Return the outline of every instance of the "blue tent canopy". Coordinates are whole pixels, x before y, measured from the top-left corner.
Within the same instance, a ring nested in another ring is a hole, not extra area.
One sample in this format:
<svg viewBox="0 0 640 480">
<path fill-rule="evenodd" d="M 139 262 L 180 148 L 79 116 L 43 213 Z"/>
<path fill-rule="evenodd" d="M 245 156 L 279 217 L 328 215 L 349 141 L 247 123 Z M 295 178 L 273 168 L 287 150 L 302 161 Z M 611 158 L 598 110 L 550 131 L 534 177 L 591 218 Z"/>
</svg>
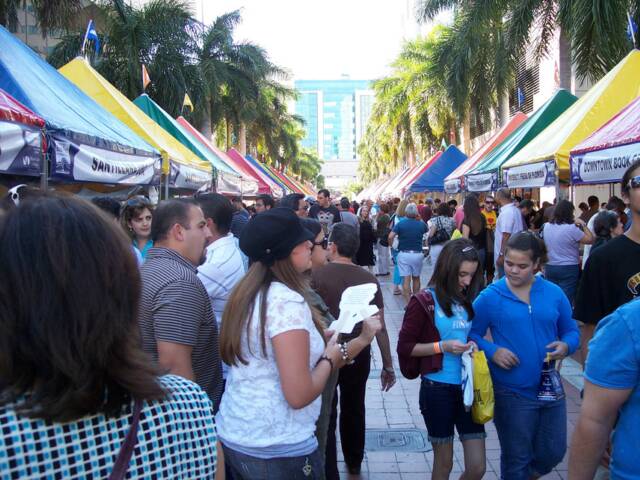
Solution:
<svg viewBox="0 0 640 480">
<path fill-rule="evenodd" d="M 444 180 L 450 174 L 468 157 L 454 145 L 450 145 L 439 158 L 435 160 L 433 164 L 428 167 L 409 187 L 409 191 L 413 192 L 436 191 L 444 191 Z"/>
<path fill-rule="evenodd" d="M 248 161 L 262 172 L 268 177 L 272 179 L 272 181 L 282 188 L 283 195 L 290 193 L 290 189 L 285 185 L 278 179 L 264 168 L 259 162 L 250 155 L 246 155 L 245 157 Z"/>
<path fill-rule="evenodd" d="M 160 159 L 159 153 L 130 129 L 86 95 L 11 33 L 0 26 L 0 87 L 44 119 L 46 123 L 45 130 L 49 145 L 49 153 L 52 164 L 51 175 L 71 180 L 110 183 L 139 184 L 157 183 L 159 179 Z"/>
</svg>

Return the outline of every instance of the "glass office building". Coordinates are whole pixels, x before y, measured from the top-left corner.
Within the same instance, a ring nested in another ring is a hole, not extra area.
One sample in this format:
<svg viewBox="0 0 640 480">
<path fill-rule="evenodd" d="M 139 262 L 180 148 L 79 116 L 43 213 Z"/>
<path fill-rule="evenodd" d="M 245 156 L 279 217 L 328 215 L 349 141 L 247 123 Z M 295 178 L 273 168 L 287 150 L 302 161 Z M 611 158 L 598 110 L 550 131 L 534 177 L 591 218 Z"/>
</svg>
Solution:
<svg viewBox="0 0 640 480">
<path fill-rule="evenodd" d="M 304 147 L 314 149 L 325 162 L 323 172 L 328 186 L 338 188 L 356 177 L 358 160 L 357 147 L 366 129 L 366 125 L 371 112 L 374 96 L 368 80 L 348 80 L 297 80 L 294 84 L 300 95 L 296 102 L 295 113 L 305 119 L 306 134 L 302 143 Z"/>
</svg>

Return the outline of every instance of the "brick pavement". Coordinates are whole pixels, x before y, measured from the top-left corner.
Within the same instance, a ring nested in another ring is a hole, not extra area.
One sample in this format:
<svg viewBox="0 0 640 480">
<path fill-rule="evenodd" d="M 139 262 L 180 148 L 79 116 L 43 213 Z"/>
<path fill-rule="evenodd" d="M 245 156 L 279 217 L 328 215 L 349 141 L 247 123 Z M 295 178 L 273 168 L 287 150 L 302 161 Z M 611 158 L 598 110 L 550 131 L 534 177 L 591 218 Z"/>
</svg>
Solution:
<svg viewBox="0 0 640 480">
<path fill-rule="evenodd" d="M 419 380 L 407 380 L 400 375 L 395 349 L 404 311 L 404 302 L 401 296 L 394 296 L 390 277 L 379 277 L 381 281 L 385 303 L 385 317 L 390 339 L 394 363 L 398 377 L 398 383 L 388 392 L 382 393 L 380 389 L 379 372 L 382 367 L 379 349 L 375 345 L 373 349 L 372 374 L 367 384 L 366 401 L 366 419 L 368 432 L 374 429 L 418 429 L 423 431 L 426 439 L 426 428 L 418 406 Z M 430 478 L 433 457 L 432 452 L 366 451 L 360 476 L 348 475 L 342 457 L 340 446 L 338 446 L 339 460 L 339 469 L 342 479 L 399 480 L 424 480 Z M 500 478 L 500 447 L 494 424 L 491 422 L 486 425 L 488 436 L 486 440 L 487 458 L 487 469 L 484 479 L 491 480 Z M 568 439 L 570 440 L 577 420 L 580 406 L 579 392 L 575 386 L 565 380 L 565 390 L 567 394 L 568 428 Z M 454 462 L 452 478 L 457 478 L 464 469 L 462 444 L 456 439 L 454 446 Z M 542 478 L 549 479 L 567 479 L 568 452 L 564 459 L 553 472 Z M 423 286 L 431 270 L 426 263 L 423 273 Z M 570 374 L 575 377 L 576 373 L 572 367 Z"/>
</svg>

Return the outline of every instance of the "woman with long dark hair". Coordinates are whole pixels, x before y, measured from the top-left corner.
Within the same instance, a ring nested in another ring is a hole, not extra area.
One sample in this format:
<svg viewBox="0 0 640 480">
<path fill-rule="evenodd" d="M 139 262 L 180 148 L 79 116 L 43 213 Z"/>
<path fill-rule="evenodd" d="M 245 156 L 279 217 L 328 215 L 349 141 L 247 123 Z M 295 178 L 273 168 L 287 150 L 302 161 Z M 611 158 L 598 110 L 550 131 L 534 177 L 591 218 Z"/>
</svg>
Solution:
<svg viewBox="0 0 640 480">
<path fill-rule="evenodd" d="M 146 197 L 138 196 L 127 200 L 122 213 L 122 223 L 123 227 L 130 237 L 133 245 L 140 254 L 143 260 L 146 256 L 147 252 L 153 247 L 153 241 L 151 238 L 151 229 L 153 214 L 153 207 L 150 201 Z"/>
<path fill-rule="evenodd" d="M 548 262 L 545 266 L 545 278 L 559 286 L 565 293 L 571 304 L 573 303 L 577 289 L 580 272 L 580 257 L 579 246 L 593 243 L 593 235 L 582 220 L 573 218 L 575 208 L 572 203 L 567 200 L 560 200 L 555 207 L 551 222 L 543 225 L 542 234 L 548 254 Z"/>
<path fill-rule="evenodd" d="M 372 273 L 375 264 L 374 247 L 376 240 L 375 233 L 371 222 L 370 211 L 368 204 L 362 206 L 358 215 L 359 227 L 359 238 L 360 244 L 356 256 L 355 263 L 365 268 Z"/>
<path fill-rule="evenodd" d="M 475 195 L 468 195 L 465 199 L 463 205 L 464 217 L 462 222 L 461 231 L 463 237 L 471 240 L 478 252 L 480 259 L 480 264 L 483 271 L 485 263 L 487 243 L 487 237 L 486 218 L 482 213 L 478 199 Z"/>
<path fill-rule="evenodd" d="M 616 211 L 604 210 L 595 215 L 593 224 L 594 226 L 595 240 L 590 252 L 592 252 L 604 245 L 612 239 L 623 234 L 624 232 L 624 225 L 621 220 L 619 215 Z"/>
<path fill-rule="evenodd" d="M 235 287 L 228 301 L 223 315 L 220 348 L 222 358 L 230 367 L 218 415 L 218 429 L 234 479 L 293 478 L 319 479 L 323 471 L 317 439 L 314 434 L 321 405 L 320 397 L 332 372 L 347 362 L 341 347 L 334 339 L 325 344 L 323 319 L 319 311 L 310 306 L 308 277 L 304 274 L 312 267 L 312 249 L 316 236 L 302 226 L 301 221 L 291 209 L 275 208 L 258 215 L 248 223 L 240 239 L 240 247 L 253 263 L 246 275 Z"/>
<path fill-rule="evenodd" d="M 0 467 L 2 478 L 170 478 L 212 478 L 222 456 L 216 445 L 215 424 L 210 399 L 195 383 L 174 375 L 161 376 L 141 349 L 137 319 L 141 290 L 139 271 L 127 237 L 106 215 L 86 201 L 70 196 L 46 194 L 23 202 L 9 213 L 0 226 L 0 262 L 2 269 L 0 284 Z"/>
<path fill-rule="evenodd" d="M 409 357 L 423 357 L 421 372 L 420 407 L 434 451 L 433 479 L 442 480 L 449 478 L 453 464 L 454 429 L 456 429 L 464 448 L 465 470 L 461 478 L 468 479 L 481 479 L 486 469 L 484 425 L 473 422 L 471 415 L 464 407 L 461 372 L 461 355 L 465 352 L 478 347 L 468 339 L 474 317 L 473 301 L 478 294 L 482 284 L 482 273 L 478 251 L 468 239 L 457 239 L 449 242 L 442 249 L 427 289 L 412 297 L 407 307 L 398 341 L 398 354 Z"/>
<path fill-rule="evenodd" d="M 494 419 L 501 447 L 501 478 L 512 480 L 527 480 L 548 474 L 564 458 L 567 442 L 566 404 L 563 391 L 547 390 L 549 381 L 542 381 L 545 360 L 558 361 L 577 350 L 579 342 L 579 332 L 567 297 L 558 286 L 536 274 L 544 263 L 546 255 L 544 243 L 532 232 L 520 232 L 511 236 L 506 245 L 504 263 L 505 277 L 485 288 L 473 304 L 475 315 L 470 336 L 487 355 L 494 387 L 495 401 Z M 491 341 L 484 338 L 488 329 L 491 333 Z M 546 370 L 552 369 L 553 365 L 549 363 Z M 547 370 L 545 378 L 550 378 Z"/>
</svg>

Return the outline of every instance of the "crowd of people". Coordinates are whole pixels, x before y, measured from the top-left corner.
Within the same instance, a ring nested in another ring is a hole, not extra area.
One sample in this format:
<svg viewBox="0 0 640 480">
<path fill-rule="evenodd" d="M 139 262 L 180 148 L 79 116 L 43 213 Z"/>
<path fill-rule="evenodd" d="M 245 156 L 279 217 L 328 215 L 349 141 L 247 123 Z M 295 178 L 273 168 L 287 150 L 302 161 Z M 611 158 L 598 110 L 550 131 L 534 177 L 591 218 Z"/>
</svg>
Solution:
<svg viewBox="0 0 640 480">
<path fill-rule="evenodd" d="M 576 209 L 568 199 L 537 206 L 502 187 L 492 196 L 466 195 L 461 204 L 436 198 L 351 201 L 321 189 L 315 199 L 294 193 L 277 200 L 260 194 L 251 205 L 211 192 L 153 203 L 141 195 L 122 202 L 106 196 L 86 200 L 62 193 L 43 193 L 24 185 L 12 190 L 0 209 L 0 331 L 0 478 L 228 478 L 237 480 L 339 478 L 337 449 L 340 444 L 349 475 L 359 475 L 365 452 L 365 396 L 374 339 L 382 359 L 380 386 L 386 392 L 396 384 L 392 347 L 401 359 L 418 360 L 421 385 L 418 401 L 434 452 L 433 479 L 448 479 L 452 472 L 455 430 L 464 448 L 464 479 L 482 479 L 486 468 L 485 425 L 476 423 L 463 401 L 462 354 L 483 350 L 489 362 L 495 397 L 494 420 L 501 447 L 501 477 L 508 480 L 537 478 L 550 472 L 564 458 L 568 444 L 565 395 L 561 388 L 541 393 L 541 377 L 575 352 L 585 368 L 584 402 L 572 442 L 569 478 L 591 479 L 609 451 L 611 478 L 640 478 L 640 436 L 635 428 L 640 410 L 640 304 L 633 299 L 640 293 L 640 165 L 638 161 L 627 170 L 621 184 L 622 198 L 612 197 L 603 206 L 595 195 Z M 350 334 L 332 332 L 331 325 L 340 315 L 340 301 L 346 288 L 374 283 L 376 313 L 359 322 Z M 406 306 L 397 346 L 391 344 L 385 324 L 385 307 L 380 280 L 386 276 Z M 427 285 L 420 283 L 425 264 L 434 268 Z"/>
</svg>

